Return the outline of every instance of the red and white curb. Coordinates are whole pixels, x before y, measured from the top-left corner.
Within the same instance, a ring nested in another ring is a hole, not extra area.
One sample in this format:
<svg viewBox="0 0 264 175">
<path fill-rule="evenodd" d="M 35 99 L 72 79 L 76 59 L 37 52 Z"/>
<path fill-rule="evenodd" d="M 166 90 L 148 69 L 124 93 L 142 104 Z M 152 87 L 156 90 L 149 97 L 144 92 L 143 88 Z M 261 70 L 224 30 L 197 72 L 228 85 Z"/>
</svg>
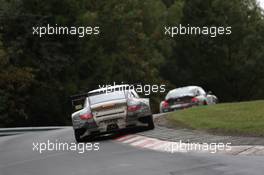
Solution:
<svg viewBox="0 0 264 175">
<path fill-rule="evenodd" d="M 264 156 L 264 146 L 236 146 L 220 147 L 223 149 L 210 149 L 208 148 L 210 147 L 205 147 L 205 145 L 196 143 L 189 143 L 176 142 L 166 141 L 139 135 L 133 134 L 129 135 L 127 135 L 116 138 L 114 141 L 118 142 L 139 148 L 146 149 L 154 150 L 157 151 L 173 153 L 180 152 L 184 153 L 193 152 L 218 154 L 241 155 L 260 155 Z M 199 148 L 207 148 L 209 149 L 197 149 Z M 190 144 L 191 144 L 192 147 L 190 147 Z"/>
</svg>

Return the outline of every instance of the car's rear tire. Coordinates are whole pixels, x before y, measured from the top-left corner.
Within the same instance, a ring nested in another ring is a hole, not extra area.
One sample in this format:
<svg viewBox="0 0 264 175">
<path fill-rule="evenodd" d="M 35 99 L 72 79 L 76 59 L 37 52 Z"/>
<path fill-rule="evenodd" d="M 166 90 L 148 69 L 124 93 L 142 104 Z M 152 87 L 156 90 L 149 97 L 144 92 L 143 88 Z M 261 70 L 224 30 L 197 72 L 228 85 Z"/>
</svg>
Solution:
<svg viewBox="0 0 264 175">
<path fill-rule="evenodd" d="M 84 137 L 80 137 L 85 133 L 85 129 L 75 129 L 74 132 L 75 139 L 77 143 L 84 142 L 85 141 Z"/>
<path fill-rule="evenodd" d="M 152 114 L 151 116 L 148 116 L 146 120 L 147 124 L 148 124 L 147 128 L 150 130 L 154 129 L 155 127 L 153 119 L 153 118 Z"/>
</svg>

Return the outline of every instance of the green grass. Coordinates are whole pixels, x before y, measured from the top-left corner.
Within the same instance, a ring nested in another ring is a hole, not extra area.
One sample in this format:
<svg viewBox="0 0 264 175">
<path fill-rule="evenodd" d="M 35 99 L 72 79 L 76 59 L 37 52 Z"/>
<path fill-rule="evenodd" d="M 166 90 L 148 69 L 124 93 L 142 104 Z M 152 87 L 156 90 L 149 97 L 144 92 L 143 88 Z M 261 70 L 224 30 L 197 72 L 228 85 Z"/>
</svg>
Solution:
<svg viewBox="0 0 264 175">
<path fill-rule="evenodd" d="M 178 111 L 168 114 L 167 118 L 173 125 L 178 126 L 188 127 L 194 129 L 206 131 L 221 134 L 234 135 L 257 136 L 264 136 L 264 100 L 260 101 L 245 102 L 235 103 L 226 103 L 208 106 L 199 107 Z"/>
</svg>

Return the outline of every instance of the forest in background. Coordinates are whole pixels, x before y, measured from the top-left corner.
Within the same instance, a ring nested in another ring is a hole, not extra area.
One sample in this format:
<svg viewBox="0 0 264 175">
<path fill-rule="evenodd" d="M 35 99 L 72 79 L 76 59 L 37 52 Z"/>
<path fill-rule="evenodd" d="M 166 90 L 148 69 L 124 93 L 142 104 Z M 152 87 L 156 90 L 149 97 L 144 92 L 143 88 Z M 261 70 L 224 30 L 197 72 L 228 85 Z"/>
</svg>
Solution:
<svg viewBox="0 0 264 175">
<path fill-rule="evenodd" d="M 199 85 L 216 94 L 221 102 L 243 101 L 259 99 L 264 99 L 264 17 L 263 12 L 255 0 L 115 0 L 17 0 L 0 0 L 0 127 L 65 125 L 70 123 L 70 116 L 71 108 L 69 100 L 69 96 L 85 90 L 91 90 L 101 85 L 115 82 L 153 84 L 166 84 L 168 89 L 188 85 Z M 32 26 L 44 26 L 48 24 L 64 26 L 100 26 L 100 35 L 81 38 L 74 36 L 51 36 L 39 37 L 32 35 Z M 171 38 L 164 35 L 164 26 L 176 26 L 180 24 L 195 26 L 232 26 L 232 34 L 228 36 L 223 35 L 214 38 L 200 35 L 188 35 Z M 159 102 L 164 98 L 165 94 L 151 94 L 150 98 L 154 112 L 158 110 Z"/>
</svg>

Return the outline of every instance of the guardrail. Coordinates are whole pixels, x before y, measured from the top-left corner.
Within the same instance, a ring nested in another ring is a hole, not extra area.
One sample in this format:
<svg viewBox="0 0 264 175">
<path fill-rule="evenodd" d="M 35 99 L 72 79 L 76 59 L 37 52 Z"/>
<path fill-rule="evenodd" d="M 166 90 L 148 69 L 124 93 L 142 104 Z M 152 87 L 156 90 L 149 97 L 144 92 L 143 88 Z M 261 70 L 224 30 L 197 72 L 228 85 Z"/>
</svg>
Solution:
<svg viewBox="0 0 264 175">
<path fill-rule="evenodd" d="M 0 128 L 0 136 L 5 136 L 12 135 L 21 134 L 27 132 L 42 131 L 46 131 L 51 130 L 62 129 L 66 127 L 60 126 L 55 126 L 53 127 L 25 127 L 9 128 Z"/>
</svg>

